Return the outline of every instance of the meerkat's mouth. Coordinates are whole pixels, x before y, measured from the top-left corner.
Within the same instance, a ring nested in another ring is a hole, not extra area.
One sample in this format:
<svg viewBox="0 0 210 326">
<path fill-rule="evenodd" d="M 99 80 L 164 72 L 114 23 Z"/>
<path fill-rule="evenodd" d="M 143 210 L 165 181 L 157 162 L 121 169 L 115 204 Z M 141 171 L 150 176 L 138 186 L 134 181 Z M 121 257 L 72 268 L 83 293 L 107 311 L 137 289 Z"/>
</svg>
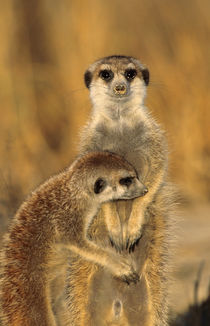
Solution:
<svg viewBox="0 0 210 326">
<path fill-rule="evenodd" d="M 118 84 L 120 85 L 115 85 L 114 90 L 113 88 L 115 95 L 120 96 L 118 95 L 122 96 L 126 95 L 127 91 L 127 89 L 125 85 L 123 84 Z"/>
<path fill-rule="evenodd" d="M 119 97 L 120 98 L 125 97 L 129 95 L 129 89 L 128 85 L 124 82 L 123 81 L 119 82 L 120 81 L 116 82 L 112 85 L 112 93 L 113 93 L 115 97 Z"/>
<path fill-rule="evenodd" d="M 113 102 L 117 102 L 115 103 L 122 102 L 126 102 L 130 101 L 130 97 L 131 93 L 125 95 L 117 94 L 119 95 L 109 94 L 109 96 Z"/>
</svg>

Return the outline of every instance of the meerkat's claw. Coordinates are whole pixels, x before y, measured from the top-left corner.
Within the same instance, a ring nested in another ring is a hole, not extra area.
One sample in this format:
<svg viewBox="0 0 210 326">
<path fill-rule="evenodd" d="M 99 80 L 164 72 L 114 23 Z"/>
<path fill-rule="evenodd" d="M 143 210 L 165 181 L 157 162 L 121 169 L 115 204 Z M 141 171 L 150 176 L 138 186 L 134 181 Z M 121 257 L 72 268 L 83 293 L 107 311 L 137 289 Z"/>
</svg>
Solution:
<svg viewBox="0 0 210 326">
<path fill-rule="evenodd" d="M 120 278 L 129 285 L 129 284 L 133 282 L 134 283 L 136 284 L 140 279 L 138 274 L 135 272 L 132 273 L 128 275 L 124 275 Z"/>
<path fill-rule="evenodd" d="M 134 277 L 133 281 L 135 284 L 140 280 L 140 276 L 136 273 L 135 274 L 135 279 Z"/>
<path fill-rule="evenodd" d="M 127 276 L 123 277 L 122 280 L 126 283 L 127 283 L 128 286 L 130 283 L 130 281 Z"/>
<path fill-rule="evenodd" d="M 139 280 L 140 279 L 138 274 L 135 272 L 131 275 L 131 281 L 136 284 Z"/>
<path fill-rule="evenodd" d="M 142 234 L 138 233 L 138 235 L 130 237 L 129 236 L 126 242 L 126 251 L 127 249 L 129 253 L 134 252 L 134 251 L 136 247 L 139 243 L 140 240 L 142 236 Z"/>
<path fill-rule="evenodd" d="M 112 239 L 109 237 L 109 240 L 112 247 L 114 247 L 114 243 Z"/>
<path fill-rule="evenodd" d="M 134 243 L 129 247 L 128 251 L 129 249 L 129 253 L 134 252 L 135 247 L 135 243 Z"/>
<path fill-rule="evenodd" d="M 123 249 L 123 245 L 121 241 L 118 239 L 118 241 L 113 240 L 113 237 L 109 236 L 109 240 L 112 247 L 114 247 L 117 252 L 120 253 L 121 253 Z"/>
<path fill-rule="evenodd" d="M 129 243 L 129 239 L 127 239 L 126 244 L 126 251 L 128 249 Z"/>
<path fill-rule="evenodd" d="M 127 250 L 129 251 L 129 253 L 134 252 L 134 251 L 136 247 L 137 245 L 138 247 L 139 242 L 142 237 L 142 233 L 139 238 L 131 244 L 130 245 L 129 247 L 127 244 L 126 249 Z"/>
</svg>

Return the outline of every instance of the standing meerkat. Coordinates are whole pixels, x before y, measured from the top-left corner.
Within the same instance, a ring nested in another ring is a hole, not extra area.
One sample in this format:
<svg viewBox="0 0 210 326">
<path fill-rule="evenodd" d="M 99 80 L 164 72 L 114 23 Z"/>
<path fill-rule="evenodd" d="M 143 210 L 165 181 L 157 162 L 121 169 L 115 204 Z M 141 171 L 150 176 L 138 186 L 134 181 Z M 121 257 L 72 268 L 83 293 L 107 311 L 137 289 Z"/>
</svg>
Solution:
<svg viewBox="0 0 210 326">
<path fill-rule="evenodd" d="M 115 276 L 127 282 L 138 282 L 138 276 L 129 258 L 123 255 L 119 256 L 113 251 L 106 251 L 87 239 L 86 235 L 88 228 L 102 203 L 119 199 L 129 199 L 144 195 L 147 191 L 144 185 L 138 180 L 136 172 L 129 163 L 117 155 L 105 152 L 99 153 L 90 153 L 78 159 L 65 171 L 51 178 L 36 190 L 32 194 L 21 206 L 14 218 L 9 231 L 4 241 L 2 255 L 1 288 L 0 297 L 2 317 L 5 326 L 51 326 L 56 324 L 51 307 L 48 284 L 50 279 L 50 265 L 54 247 L 61 245 L 82 257 L 86 260 L 107 268 Z"/>
<path fill-rule="evenodd" d="M 157 122 L 153 119 L 144 104 L 147 87 L 149 83 L 149 70 L 135 58 L 126 56 L 110 56 L 101 59 L 92 64 L 85 73 L 85 83 L 90 92 L 90 97 L 93 105 L 91 117 L 82 133 L 80 152 L 85 153 L 98 150 L 115 152 L 128 160 L 136 169 L 141 180 L 149 190 L 148 194 L 144 197 L 131 200 L 104 204 L 97 217 L 89 229 L 89 236 L 97 243 L 103 246 L 103 240 L 106 236 L 118 252 L 124 251 L 135 260 L 140 278 L 140 282 L 135 285 L 128 286 L 119 281 L 112 278 L 111 274 L 82 260 L 72 258 L 69 268 L 68 302 L 68 321 L 65 325 L 80 326 L 84 325 L 99 326 L 113 325 L 160 326 L 167 325 L 167 294 L 169 265 L 168 261 L 170 218 L 174 200 L 173 189 L 166 181 L 167 175 L 168 155 L 167 144 L 164 133 Z M 104 223 L 108 230 L 107 234 L 102 233 Z M 80 293 L 84 293 L 87 299 L 81 298 Z"/>
<path fill-rule="evenodd" d="M 151 116 L 144 104 L 144 100 L 146 93 L 146 88 L 149 83 L 149 70 L 137 60 L 131 57 L 121 56 L 110 56 L 97 61 L 89 67 L 84 76 L 86 85 L 90 92 L 90 97 L 93 105 L 91 118 L 82 134 L 81 147 L 80 152 L 84 153 L 97 150 L 108 150 L 120 154 L 135 166 L 141 179 L 145 184 L 149 190 L 148 196 L 133 201 L 131 214 L 125 223 L 121 223 L 122 216 L 113 213 L 113 205 L 107 205 L 103 208 L 107 210 L 105 216 L 111 240 L 119 251 L 125 247 L 132 249 L 132 247 L 141 235 L 141 226 L 144 224 L 145 210 L 163 183 L 167 169 L 168 157 L 167 145 L 164 133 L 156 122 Z"/>
</svg>

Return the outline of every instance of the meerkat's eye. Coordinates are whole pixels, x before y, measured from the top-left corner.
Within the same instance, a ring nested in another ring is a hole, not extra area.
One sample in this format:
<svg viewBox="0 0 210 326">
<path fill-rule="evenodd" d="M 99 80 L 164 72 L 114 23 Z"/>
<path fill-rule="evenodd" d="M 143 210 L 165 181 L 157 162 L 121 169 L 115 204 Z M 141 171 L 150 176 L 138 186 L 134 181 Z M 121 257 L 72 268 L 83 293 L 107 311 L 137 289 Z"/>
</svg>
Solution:
<svg viewBox="0 0 210 326">
<path fill-rule="evenodd" d="M 124 178 L 121 178 L 119 182 L 121 185 L 124 185 L 128 187 L 132 184 L 134 177 L 128 177 Z"/>
<path fill-rule="evenodd" d="M 111 70 L 104 69 L 106 70 L 101 70 L 99 74 L 100 77 L 104 80 L 108 82 L 108 80 L 109 82 L 112 78 L 113 80 L 114 74 Z"/>
<path fill-rule="evenodd" d="M 128 81 L 132 80 L 136 77 L 137 73 L 138 72 L 134 69 L 127 69 L 125 72 L 125 77 Z"/>
<path fill-rule="evenodd" d="M 97 179 L 94 185 L 94 193 L 97 194 L 101 193 L 105 188 L 106 186 L 106 181 L 104 179 L 100 178 L 98 179 Z"/>
</svg>

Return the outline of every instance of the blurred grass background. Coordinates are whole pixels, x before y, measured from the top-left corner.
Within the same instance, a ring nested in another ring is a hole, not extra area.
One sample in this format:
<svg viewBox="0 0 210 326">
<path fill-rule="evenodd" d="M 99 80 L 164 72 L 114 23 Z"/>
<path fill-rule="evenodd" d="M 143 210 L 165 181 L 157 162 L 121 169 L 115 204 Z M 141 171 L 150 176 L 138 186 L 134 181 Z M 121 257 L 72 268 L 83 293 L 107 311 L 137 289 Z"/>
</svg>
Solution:
<svg viewBox="0 0 210 326">
<path fill-rule="evenodd" d="M 167 132 L 170 149 L 170 177 L 178 184 L 184 203 L 208 203 L 210 198 L 210 87 L 210 0 L 133 0 L 129 1 L 113 0 L 9 0 L 1 2 L 0 19 L 0 108 L 1 112 L 0 127 L 0 218 L 1 233 L 5 230 L 9 220 L 28 192 L 53 173 L 68 165 L 76 154 L 80 131 L 87 120 L 91 106 L 83 81 L 83 73 L 90 63 L 103 56 L 114 54 L 134 55 L 150 68 L 151 77 L 146 104 Z"/>
</svg>

